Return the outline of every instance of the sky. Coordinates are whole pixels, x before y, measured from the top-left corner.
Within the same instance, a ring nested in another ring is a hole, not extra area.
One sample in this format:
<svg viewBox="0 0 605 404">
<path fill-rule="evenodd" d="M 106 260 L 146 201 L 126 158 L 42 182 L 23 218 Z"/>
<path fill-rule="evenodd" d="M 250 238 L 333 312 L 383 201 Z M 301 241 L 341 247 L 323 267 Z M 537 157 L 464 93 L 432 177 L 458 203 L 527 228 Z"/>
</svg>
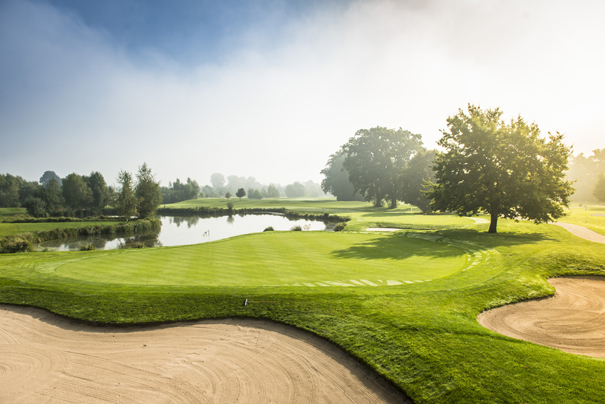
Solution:
<svg viewBox="0 0 605 404">
<path fill-rule="evenodd" d="M 605 26 L 601 20 L 605 12 L 603 1 L 477 0 L 257 1 L 155 0 L 0 0 L 0 171 L 37 181 L 47 169 L 59 174 L 101 172 L 109 184 L 114 184 L 119 170 L 135 172 L 145 161 L 162 185 L 188 177 L 209 185 L 212 172 L 255 178 L 263 184 L 313 180 L 320 183 L 327 158 L 359 130 L 379 126 L 405 129 L 421 134 L 426 148 L 435 148 L 448 118 L 471 103 L 486 108 L 501 108 L 507 120 L 519 116 L 538 125 L 544 134 L 560 131 L 576 154 L 605 147 Z"/>
</svg>

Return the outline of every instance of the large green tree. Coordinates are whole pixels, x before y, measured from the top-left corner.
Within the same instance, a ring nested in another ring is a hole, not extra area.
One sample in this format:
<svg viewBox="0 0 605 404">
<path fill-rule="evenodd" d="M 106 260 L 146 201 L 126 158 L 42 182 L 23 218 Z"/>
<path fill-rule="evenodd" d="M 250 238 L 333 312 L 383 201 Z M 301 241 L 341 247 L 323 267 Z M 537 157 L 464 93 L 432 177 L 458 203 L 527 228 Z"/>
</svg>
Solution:
<svg viewBox="0 0 605 404">
<path fill-rule="evenodd" d="M 0 174 L 0 207 L 19 207 L 19 191 L 20 185 L 25 181 L 20 177 L 16 177 L 12 175 L 7 173 L 8 174 Z"/>
<path fill-rule="evenodd" d="M 92 172 L 86 179 L 92 194 L 92 206 L 98 213 L 106 206 L 108 202 L 108 187 L 104 179 L 103 175 L 99 172 Z"/>
<path fill-rule="evenodd" d="M 79 209 L 84 209 L 90 207 L 92 204 L 92 191 L 82 176 L 75 173 L 70 173 L 62 182 L 63 197 L 67 206 L 74 210 Z"/>
<path fill-rule="evenodd" d="M 156 181 L 154 176 L 145 162 L 139 169 L 137 175 L 136 194 L 138 214 L 142 218 L 147 218 L 153 216 L 162 202 L 160 187 L 159 182 Z"/>
<path fill-rule="evenodd" d="M 131 217 L 137 215 L 137 199 L 134 192 L 134 181 L 131 173 L 124 171 L 119 171 L 117 179 L 119 186 L 117 193 L 116 191 L 115 205 L 118 215 L 126 217 L 127 221 Z"/>
<path fill-rule="evenodd" d="M 342 166 L 349 172 L 349 179 L 356 191 L 363 193 L 367 200 L 373 200 L 377 207 L 382 205 L 383 198 L 391 201 L 390 205 L 393 209 L 397 206 L 398 192 L 398 178 L 410 159 L 422 145 L 421 136 L 402 129 L 390 129 L 383 127 L 375 127 L 375 128 L 359 130 L 342 148 L 346 156 Z"/>
<path fill-rule="evenodd" d="M 548 140 L 541 137 L 537 124 L 528 124 L 520 117 L 506 124 L 501 118 L 502 113 L 499 108 L 483 110 L 476 106 L 469 104 L 467 113 L 462 110 L 447 119 L 448 130 L 442 130 L 442 137 L 438 143 L 444 150 L 435 156 L 435 183 L 428 195 L 432 200 L 432 209 L 443 211 L 456 211 L 461 217 L 486 212 L 491 215 L 490 233 L 497 233 L 497 221 L 499 217 L 514 219 L 522 218 L 532 220 L 537 223 L 551 221 L 562 216 L 564 212 L 563 207 L 569 205 L 569 196 L 574 192 L 571 182 L 564 180 L 571 149 L 563 143 L 563 134 L 548 134 Z"/>
<path fill-rule="evenodd" d="M 339 151 L 331 155 L 328 160 L 324 169 L 320 173 L 325 176 L 321 183 L 321 187 L 324 192 L 336 196 L 338 201 L 364 201 L 363 195 L 362 195 L 355 191 L 355 188 L 349 179 L 349 172 L 343 168 L 343 163 L 347 155 L 341 149 Z"/>
<path fill-rule="evenodd" d="M 434 173 L 432 166 L 435 155 L 435 150 L 426 150 L 421 147 L 403 170 L 399 178 L 399 190 L 400 194 L 399 199 L 404 202 L 415 206 L 422 210 L 423 213 L 430 211 L 430 199 L 427 198 L 425 186 L 426 182 L 430 182 L 434 181 Z"/>
<path fill-rule="evenodd" d="M 42 192 L 42 198 L 46 205 L 46 209 L 51 213 L 55 211 L 62 206 L 64 202 L 62 195 L 61 186 L 56 178 L 51 178 L 46 184 Z"/>
</svg>

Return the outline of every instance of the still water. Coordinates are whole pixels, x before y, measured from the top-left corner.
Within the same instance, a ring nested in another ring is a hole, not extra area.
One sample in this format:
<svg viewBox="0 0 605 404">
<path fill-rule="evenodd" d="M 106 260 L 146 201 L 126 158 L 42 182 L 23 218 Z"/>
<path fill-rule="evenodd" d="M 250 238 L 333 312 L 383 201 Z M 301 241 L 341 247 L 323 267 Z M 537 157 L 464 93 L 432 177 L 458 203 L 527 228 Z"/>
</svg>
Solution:
<svg viewBox="0 0 605 404">
<path fill-rule="evenodd" d="M 270 226 L 276 231 L 290 230 L 293 226 L 300 226 L 304 231 L 311 230 L 326 230 L 326 224 L 320 221 L 300 220 L 292 220 L 280 215 L 236 215 L 228 216 L 207 218 L 193 217 L 178 217 L 168 216 L 160 217 L 162 224 L 161 228 L 148 233 L 123 235 L 103 235 L 78 237 L 49 241 L 36 245 L 35 250 L 71 251 L 79 250 L 81 246 L 91 244 L 97 249 L 116 249 L 136 243 L 142 243 L 147 247 L 184 245 L 202 243 L 231 237 L 239 235 L 260 232 Z M 333 223 L 327 227 L 333 227 Z"/>
</svg>

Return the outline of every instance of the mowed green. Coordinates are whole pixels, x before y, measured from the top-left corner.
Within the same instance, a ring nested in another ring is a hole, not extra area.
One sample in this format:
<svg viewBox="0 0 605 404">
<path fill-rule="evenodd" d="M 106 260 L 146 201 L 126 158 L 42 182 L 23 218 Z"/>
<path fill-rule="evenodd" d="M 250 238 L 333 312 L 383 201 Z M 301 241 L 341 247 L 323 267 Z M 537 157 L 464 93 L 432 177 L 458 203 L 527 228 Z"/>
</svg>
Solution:
<svg viewBox="0 0 605 404">
<path fill-rule="evenodd" d="M 144 285 L 219 286 L 295 286 L 318 287 L 317 282 L 336 282 L 359 287 L 359 280 L 367 280 L 377 285 L 393 284 L 437 279 L 462 270 L 469 258 L 463 250 L 449 245 L 392 234 L 349 234 L 318 232 L 268 232 L 259 234 L 243 236 L 211 243 L 158 249 L 115 251 L 85 259 L 58 264 L 55 270 L 56 275 L 78 280 L 101 283 Z"/>
</svg>

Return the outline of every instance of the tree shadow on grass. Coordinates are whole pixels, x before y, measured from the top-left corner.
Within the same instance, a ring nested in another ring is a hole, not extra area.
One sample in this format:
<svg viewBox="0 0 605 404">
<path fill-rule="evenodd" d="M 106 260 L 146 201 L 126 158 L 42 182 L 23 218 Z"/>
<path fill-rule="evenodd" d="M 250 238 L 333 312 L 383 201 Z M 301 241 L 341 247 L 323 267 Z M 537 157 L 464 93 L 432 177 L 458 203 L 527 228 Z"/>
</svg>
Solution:
<svg viewBox="0 0 605 404">
<path fill-rule="evenodd" d="M 336 250 L 331 253 L 332 257 L 336 258 L 375 259 L 391 259 L 400 260 L 409 258 L 415 256 L 422 256 L 434 258 L 447 258 L 460 256 L 466 254 L 463 250 L 440 243 L 414 238 L 405 237 L 393 235 L 385 237 L 376 237 L 356 244 L 346 249 Z"/>
<path fill-rule="evenodd" d="M 420 238 L 396 235 L 376 237 L 356 244 L 346 249 L 336 250 L 331 253 L 333 258 L 378 259 L 388 259 L 401 260 L 416 256 L 431 258 L 449 258 L 458 257 L 468 253 L 464 250 L 447 244 L 453 242 L 472 242 L 467 247 L 471 249 L 482 248 L 495 248 L 501 246 L 510 246 L 526 244 L 534 244 L 545 241 L 556 241 L 556 239 L 541 233 L 511 233 L 489 234 L 475 230 L 460 230 L 441 231 L 427 234 L 417 233 L 422 236 L 426 235 L 436 241 L 431 241 Z"/>
</svg>

